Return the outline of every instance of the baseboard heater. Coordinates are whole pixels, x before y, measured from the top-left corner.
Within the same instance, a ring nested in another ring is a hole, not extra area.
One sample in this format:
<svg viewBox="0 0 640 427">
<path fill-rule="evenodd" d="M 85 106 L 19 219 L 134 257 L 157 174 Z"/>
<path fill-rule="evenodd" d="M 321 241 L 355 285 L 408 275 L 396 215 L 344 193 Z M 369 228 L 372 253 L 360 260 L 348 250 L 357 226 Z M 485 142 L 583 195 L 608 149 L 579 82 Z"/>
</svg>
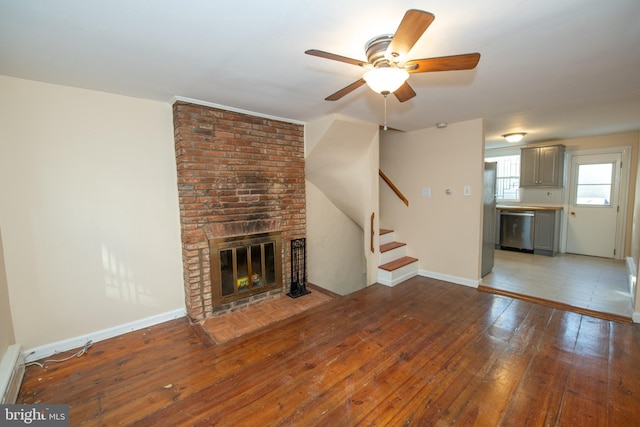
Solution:
<svg viewBox="0 0 640 427">
<path fill-rule="evenodd" d="M 0 364 L 0 404 L 14 404 L 17 398 L 25 371 L 25 366 L 24 359 L 21 353 L 21 344 L 15 344 L 10 346 L 5 353 Z"/>
</svg>

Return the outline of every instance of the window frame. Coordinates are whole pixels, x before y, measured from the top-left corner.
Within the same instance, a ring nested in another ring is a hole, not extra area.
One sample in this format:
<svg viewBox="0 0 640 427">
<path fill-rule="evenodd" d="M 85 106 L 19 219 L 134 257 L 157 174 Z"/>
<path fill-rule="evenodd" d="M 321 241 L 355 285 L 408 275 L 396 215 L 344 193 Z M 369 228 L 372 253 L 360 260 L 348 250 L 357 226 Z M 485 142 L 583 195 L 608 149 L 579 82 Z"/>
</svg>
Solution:
<svg viewBox="0 0 640 427">
<path fill-rule="evenodd" d="M 593 207 L 610 208 L 612 207 L 613 189 L 613 184 L 615 179 L 616 165 L 615 161 L 608 162 L 588 163 L 584 163 L 578 164 L 577 174 L 576 178 L 575 189 L 573 196 L 573 203 L 575 206 L 586 207 Z M 611 165 L 611 169 L 608 183 L 580 183 L 580 171 L 583 166 L 606 165 L 604 164 Z M 609 196 L 606 203 L 583 203 L 579 202 L 580 187 L 590 187 L 592 186 L 608 186 L 608 190 Z"/>
<path fill-rule="evenodd" d="M 496 198 L 498 202 L 521 202 L 522 198 L 522 194 L 520 184 L 520 172 L 521 152 L 519 148 L 518 149 L 498 150 L 489 150 L 485 151 L 485 162 L 498 162 L 498 166 L 496 176 Z M 501 168 L 499 159 L 507 157 L 518 157 L 517 174 L 513 175 L 500 175 Z M 515 189 L 516 198 L 505 198 L 504 187 L 501 191 L 500 180 L 517 180 L 517 186 Z"/>
</svg>

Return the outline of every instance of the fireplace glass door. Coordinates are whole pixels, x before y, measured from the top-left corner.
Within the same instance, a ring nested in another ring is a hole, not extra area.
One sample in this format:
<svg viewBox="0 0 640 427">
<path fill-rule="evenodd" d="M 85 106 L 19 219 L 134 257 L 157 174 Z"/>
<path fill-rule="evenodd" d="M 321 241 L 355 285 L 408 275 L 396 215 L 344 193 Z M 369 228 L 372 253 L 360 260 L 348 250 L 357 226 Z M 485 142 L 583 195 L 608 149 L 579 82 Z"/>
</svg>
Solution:
<svg viewBox="0 0 640 427">
<path fill-rule="evenodd" d="M 210 242 L 212 281 L 212 292 L 215 305 L 223 304 L 270 290 L 282 287 L 281 270 L 281 248 L 279 234 L 269 233 L 235 239 L 222 239 Z"/>
</svg>

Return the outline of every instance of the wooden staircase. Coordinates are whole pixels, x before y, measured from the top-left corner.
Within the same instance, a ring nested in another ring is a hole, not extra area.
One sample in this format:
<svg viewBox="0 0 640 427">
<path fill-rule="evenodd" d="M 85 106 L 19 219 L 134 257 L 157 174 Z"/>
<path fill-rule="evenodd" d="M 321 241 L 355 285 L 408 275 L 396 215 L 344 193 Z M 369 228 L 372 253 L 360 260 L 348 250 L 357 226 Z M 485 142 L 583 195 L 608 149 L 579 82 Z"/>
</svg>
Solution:
<svg viewBox="0 0 640 427">
<path fill-rule="evenodd" d="M 378 283 L 388 286 L 394 286 L 412 277 L 418 275 L 418 259 L 407 256 L 407 251 L 406 244 L 395 241 L 396 236 L 394 230 L 380 229 L 380 264 L 378 268 Z"/>
</svg>

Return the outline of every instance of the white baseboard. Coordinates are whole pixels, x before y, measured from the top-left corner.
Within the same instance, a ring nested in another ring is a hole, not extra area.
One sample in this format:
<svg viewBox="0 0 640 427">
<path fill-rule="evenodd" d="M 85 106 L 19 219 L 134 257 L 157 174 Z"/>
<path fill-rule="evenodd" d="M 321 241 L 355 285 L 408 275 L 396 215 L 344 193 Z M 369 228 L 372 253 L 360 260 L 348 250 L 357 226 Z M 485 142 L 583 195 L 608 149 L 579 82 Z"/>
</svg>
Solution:
<svg viewBox="0 0 640 427">
<path fill-rule="evenodd" d="M 632 322 L 635 323 L 640 323 L 640 313 L 638 312 L 634 312 L 632 316 Z"/>
<path fill-rule="evenodd" d="M 185 309 L 181 308 L 142 319 L 84 335 L 25 350 L 22 354 L 26 363 L 48 357 L 57 353 L 63 352 L 84 346 L 88 342 L 97 342 L 127 333 L 138 330 L 171 320 L 182 317 L 186 315 Z"/>
<path fill-rule="evenodd" d="M 399 269 L 392 271 L 387 271 L 379 268 L 378 273 L 377 282 L 386 286 L 392 287 L 409 279 L 417 275 L 418 273 L 417 265 L 417 261 L 410 264 L 404 266 Z"/>
<path fill-rule="evenodd" d="M 419 270 L 419 276 L 427 277 L 449 282 L 474 288 L 478 288 L 480 281 L 476 280 L 472 280 L 464 278 L 453 276 L 443 274 L 424 270 Z"/>
<path fill-rule="evenodd" d="M 21 344 L 15 344 L 8 347 L 0 363 L 0 404 L 15 404 L 24 374 L 25 368 L 23 357 L 20 352 L 21 348 Z"/>
</svg>

